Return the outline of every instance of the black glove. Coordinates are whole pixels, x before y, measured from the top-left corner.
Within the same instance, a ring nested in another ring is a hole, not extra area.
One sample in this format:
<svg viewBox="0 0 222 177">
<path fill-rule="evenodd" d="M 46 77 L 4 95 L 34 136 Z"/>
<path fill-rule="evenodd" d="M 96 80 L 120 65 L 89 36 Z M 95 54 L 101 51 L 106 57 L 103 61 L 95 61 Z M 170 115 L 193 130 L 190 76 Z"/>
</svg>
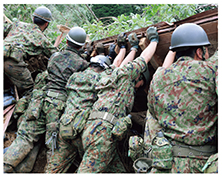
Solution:
<svg viewBox="0 0 222 177">
<path fill-rule="evenodd" d="M 114 60 L 117 55 L 115 51 L 116 44 L 115 46 L 115 44 L 111 44 L 109 47 L 109 54 L 108 55 L 112 62 Z"/>
<path fill-rule="evenodd" d="M 127 37 L 125 33 L 123 31 L 122 33 L 118 35 L 117 40 L 117 45 L 121 48 L 126 48 L 127 42 L 126 41 L 126 37 Z"/>
<path fill-rule="evenodd" d="M 133 48 L 134 48 L 138 49 L 139 41 L 137 37 L 136 33 L 132 33 L 128 36 L 128 40 L 132 47 Z"/>
</svg>

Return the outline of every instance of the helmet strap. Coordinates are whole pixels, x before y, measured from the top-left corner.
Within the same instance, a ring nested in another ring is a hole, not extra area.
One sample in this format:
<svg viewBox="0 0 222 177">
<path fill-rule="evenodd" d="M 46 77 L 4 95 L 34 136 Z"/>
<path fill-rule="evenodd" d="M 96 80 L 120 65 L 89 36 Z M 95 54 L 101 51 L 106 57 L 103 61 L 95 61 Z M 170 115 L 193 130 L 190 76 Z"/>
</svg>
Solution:
<svg viewBox="0 0 222 177">
<path fill-rule="evenodd" d="M 206 51 L 206 47 L 204 46 L 203 45 L 202 50 L 203 50 L 202 59 L 203 61 L 207 60 L 205 58 Z"/>
</svg>

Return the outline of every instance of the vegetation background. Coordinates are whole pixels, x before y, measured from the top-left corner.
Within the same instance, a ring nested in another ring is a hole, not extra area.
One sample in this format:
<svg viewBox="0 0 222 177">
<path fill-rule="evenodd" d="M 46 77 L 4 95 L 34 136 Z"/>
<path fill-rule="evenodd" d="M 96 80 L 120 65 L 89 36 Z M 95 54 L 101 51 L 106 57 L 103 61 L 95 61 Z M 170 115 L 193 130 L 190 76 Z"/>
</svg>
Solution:
<svg viewBox="0 0 222 177">
<path fill-rule="evenodd" d="M 92 41 L 115 35 L 119 34 L 121 32 L 125 32 L 148 26 L 154 23 L 157 23 L 163 21 L 172 22 L 180 20 L 201 12 L 214 8 L 218 6 L 217 4 L 3 4 L 4 8 L 4 13 L 7 17 L 13 21 L 21 21 L 29 23 L 32 23 L 32 15 L 36 8 L 42 5 L 48 7 L 51 11 L 53 16 L 53 20 L 50 24 L 45 33 L 50 39 L 53 44 L 57 37 L 61 33 L 56 26 L 60 24 L 70 27 L 79 26 L 85 29 L 87 33 Z M 62 42 L 58 48 L 63 48 L 65 45 L 65 38 Z"/>
</svg>

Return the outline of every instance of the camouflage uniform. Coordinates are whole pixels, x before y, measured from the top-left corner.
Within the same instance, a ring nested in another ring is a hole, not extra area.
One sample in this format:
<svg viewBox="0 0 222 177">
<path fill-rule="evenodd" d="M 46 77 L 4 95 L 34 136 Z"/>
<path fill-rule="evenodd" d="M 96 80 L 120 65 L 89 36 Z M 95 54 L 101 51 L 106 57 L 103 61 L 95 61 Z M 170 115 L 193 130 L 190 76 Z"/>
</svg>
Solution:
<svg viewBox="0 0 222 177">
<path fill-rule="evenodd" d="M 40 116 L 35 119 L 27 120 L 27 115 L 25 115 L 25 119 L 21 123 L 18 130 L 18 136 L 7 151 L 4 156 L 4 163 L 15 167 L 23 160 L 33 147 L 35 142 L 37 142 L 40 138 L 46 131 L 46 143 L 48 148 L 54 150 L 55 146 L 56 139 L 56 135 L 58 132 L 58 128 L 59 119 L 63 112 L 67 95 L 65 88 L 66 83 L 70 76 L 74 73 L 85 69 L 88 65 L 88 63 L 77 55 L 78 51 L 69 47 L 68 47 L 63 51 L 52 55 L 47 68 L 48 73 L 46 89 L 46 97 L 42 99 L 44 99 L 42 110 Z M 49 155 L 47 158 L 50 156 L 51 152 L 48 151 L 47 155 Z"/>
<path fill-rule="evenodd" d="M 32 169 L 36 159 L 38 151 L 40 147 L 41 146 L 37 145 L 34 148 L 33 141 L 39 143 L 37 144 L 41 144 L 42 141 L 38 141 L 39 139 L 40 137 L 33 138 L 34 134 L 30 131 L 28 132 L 26 127 L 31 128 L 35 132 L 36 129 L 40 130 L 40 129 L 36 127 L 40 127 L 41 128 L 40 122 L 27 120 L 28 118 L 27 114 L 31 109 L 26 107 L 31 106 L 31 103 L 35 102 L 34 103 L 36 108 L 36 101 L 37 100 L 33 100 L 34 96 L 33 92 L 39 91 L 41 92 L 43 87 L 47 84 L 46 79 L 48 75 L 48 74 L 47 70 L 43 72 L 38 74 L 35 80 L 35 84 L 34 85 L 32 94 L 28 104 L 26 99 L 25 98 L 21 98 L 18 102 L 15 109 L 14 113 L 14 117 L 19 117 L 17 125 L 18 129 L 17 134 L 18 132 L 18 136 L 8 148 L 8 149 L 4 154 L 4 172 L 30 172 Z M 12 165 L 13 169 L 10 167 Z M 44 133 L 44 130 L 41 131 Z M 41 99 L 44 100 L 44 98 Z M 43 128 L 43 123 L 42 126 Z"/>
<path fill-rule="evenodd" d="M 206 61 L 198 61 L 188 57 L 181 57 L 167 69 L 162 67 L 158 68 L 150 85 L 150 88 L 148 96 L 148 110 L 146 126 L 146 130 L 144 134 L 144 140 L 146 148 L 150 146 L 158 131 L 163 131 L 165 136 L 172 144 L 173 156 L 172 167 L 166 170 L 162 169 L 152 168 L 151 172 L 158 173 L 164 172 L 181 173 L 200 173 L 209 156 L 217 151 L 214 143 L 216 140 L 218 113 L 217 112 L 217 101 L 218 103 L 217 87 L 218 83 L 217 78 L 217 70 L 218 66 L 217 59 L 217 51 L 214 56 Z M 202 149 L 207 148 L 206 152 L 200 152 Z M 195 147 L 198 151 L 193 151 Z"/>
<path fill-rule="evenodd" d="M 218 153 L 215 154 L 210 156 L 206 163 L 202 169 L 203 172 L 206 173 L 218 173 Z"/>
<path fill-rule="evenodd" d="M 96 85 L 99 81 L 100 77 L 100 73 L 96 72 L 90 67 L 82 72 L 74 73 L 69 79 L 66 86 L 67 91 L 68 95 L 66 103 L 66 107 L 64 112 L 61 118 L 60 128 L 60 132 L 59 137 L 57 143 L 57 148 L 51 158 L 48 164 L 47 168 L 47 172 L 52 173 L 59 173 L 66 172 L 69 168 L 72 163 L 75 159 L 78 152 L 82 156 L 83 152 L 81 137 L 77 136 L 77 132 L 80 133 L 85 124 L 85 123 L 92 108 L 93 103 L 97 100 L 97 94 L 95 88 Z"/>
<path fill-rule="evenodd" d="M 114 119 L 118 120 L 124 117 L 131 112 L 134 100 L 134 93 L 135 79 L 137 78 L 138 74 L 145 71 L 147 66 L 146 61 L 140 57 L 135 60 L 120 68 L 107 69 L 101 74 L 101 78 L 96 89 L 98 92 L 98 100 L 94 103 L 92 111 L 81 136 L 83 144 L 83 148 L 85 152 L 81 163 L 78 170 L 79 173 L 114 172 L 125 172 L 124 167 L 116 150 L 117 144 L 117 139 L 112 136 L 112 131 L 113 125 L 110 121 L 102 120 L 99 116 L 91 117 L 95 112 L 96 115 L 103 114 L 112 115 Z"/>
<path fill-rule="evenodd" d="M 43 112 L 45 113 L 46 119 L 46 141 L 49 141 L 49 147 L 52 146 L 52 141 L 50 142 L 49 138 L 52 136 L 53 132 L 59 133 L 58 132 L 59 127 L 58 126 L 59 120 L 64 110 L 67 96 L 66 89 L 65 87 L 67 82 L 69 78 L 73 73 L 81 71 L 87 68 L 88 67 L 88 63 L 79 56 L 77 50 L 70 47 L 67 47 L 65 51 L 59 53 L 55 53 L 51 58 L 48 64 L 48 65 L 47 69 L 49 74 L 48 78 L 48 82 L 46 86 L 47 87 L 47 91 L 44 106 Z"/>
<path fill-rule="evenodd" d="M 16 85 L 20 96 L 25 95 L 26 91 L 32 88 L 34 84 L 31 74 L 27 67 L 27 65 L 24 61 L 27 57 L 36 56 L 40 54 L 44 54 L 45 56 L 50 57 L 55 51 L 56 53 L 56 48 L 51 44 L 36 24 L 30 24 L 22 22 L 16 22 L 12 24 L 4 24 L 4 31 L 7 36 L 4 40 L 4 72 L 7 77 L 11 80 L 12 84 Z"/>
</svg>

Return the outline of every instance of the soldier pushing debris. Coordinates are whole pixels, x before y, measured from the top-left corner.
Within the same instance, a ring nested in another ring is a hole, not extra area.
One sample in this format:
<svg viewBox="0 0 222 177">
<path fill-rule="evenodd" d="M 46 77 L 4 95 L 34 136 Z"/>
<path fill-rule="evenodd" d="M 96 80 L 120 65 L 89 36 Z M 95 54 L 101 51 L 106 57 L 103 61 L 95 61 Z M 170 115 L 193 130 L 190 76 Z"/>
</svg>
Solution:
<svg viewBox="0 0 222 177">
<path fill-rule="evenodd" d="M 45 173 L 66 173 L 71 171 L 79 173 L 124 173 L 128 172 L 145 173 L 218 173 L 218 54 L 218 50 L 210 51 L 210 46 L 215 45 L 215 41 L 211 43 L 205 30 L 199 24 L 181 22 L 169 29 L 163 29 L 164 23 L 151 25 L 141 34 L 135 31 L 129 32 L 122 32 L 111 42 L 89 41 L 84 29 L 76 26 L 71 28 L 63 25 L 57 26 L 61 33 L 57 38 L 53 46 L 43 33 L 47 28 L 52 19 L 51 11 L 47 7 L 42 6 L 37 8 L 33 14 L 33 24 L 18 22 L 13 23 L 8 19 L 4 26 L 4 109 L 4 117 L 7 124 L 4 123 L 4 133 L 12 117 L 16 122 L 16 136 L 10 146 L 4 149 L 3 167 L 5 173 L 19 173 L 32 172 L 40 149 L 45 148 L 46 156 Z M 62 39 L 64 32 L 66 36 L 66 43 L 67 47 L 59 51 L 58 46 Z M 161 39 L 162 33 L 166 36 L 170 34 L 171 41 L 170 45 Z M 134 115 L 142 109 L 144 116 L 140 119 Z M 156 53 L 160 53 L 165 56 L 161 58 Z M 11 137 L 4 135 L 5 140 Z M 136 98 L 141 93 L 141 99 Z"/>
</svg>

